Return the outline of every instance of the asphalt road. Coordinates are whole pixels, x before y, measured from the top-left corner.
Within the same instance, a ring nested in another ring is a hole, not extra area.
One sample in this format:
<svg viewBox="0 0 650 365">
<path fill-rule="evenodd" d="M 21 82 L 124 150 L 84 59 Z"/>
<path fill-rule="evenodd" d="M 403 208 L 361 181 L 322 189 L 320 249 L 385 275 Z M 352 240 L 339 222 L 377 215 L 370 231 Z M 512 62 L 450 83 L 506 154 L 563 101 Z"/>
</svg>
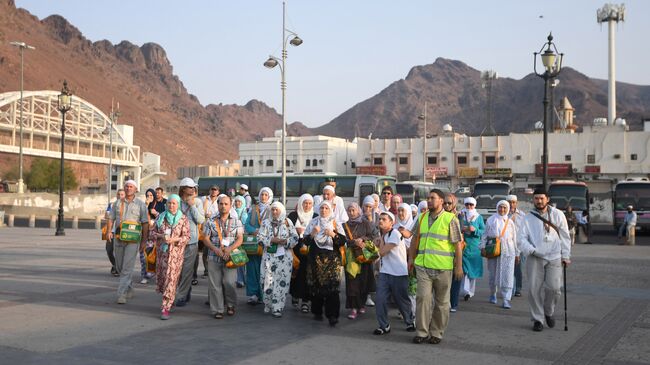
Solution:
<svg viewBox="0 0 650 365">
<path fill-rule="evenodd" d="M 262 313 L 262 307 L 246 306 L 243 289 L 239 291 L 237 315 L 220 320 L 212 319 L 206 306 L 206 279 L 201 278 L 188 306 L 176 310 L 169 321 L 159 320 L 160 297 L 151 285 L 136 284 L 136 296 L 125 305 L 115 305 L 117 280 L 111 276 L 103 245 L 95 230 L 66 230 L 66 237 L 55 237 L 52 229 L 0 228 L 0 364 L 235 364 L 470 364 L 602 363 L 621 364 L 650 364 L 650 240 L 647 235 L 637 236 L 638 246 L 617 246 L 615 232 L 594 235 L 594 245 L 574 245 L 572 263 L 567 272 L 568 310 L 568 332 L 563 330 L 563 304 L 556 311 L 557 327 L 538 333 L 531 331 L 526 294 L 513 300 L 513 308 L 508 310 L 489 304 L 486 278 L 479 280 L 476 296 L 467 302 L 461 301 L 459 311 L 451 315 L 450 323 L 442 343 L 438 345 L 415 345 L 410 342 L 412 337 L 391 311 L 392 332 L 384 337 L 370 334 L 376 326 L 373 309 L 353 321 L 346 319 L 344 309 L 340 324 L 335 328 L 288 307 L 283 318 L 275 319 Z"/>
</svg>

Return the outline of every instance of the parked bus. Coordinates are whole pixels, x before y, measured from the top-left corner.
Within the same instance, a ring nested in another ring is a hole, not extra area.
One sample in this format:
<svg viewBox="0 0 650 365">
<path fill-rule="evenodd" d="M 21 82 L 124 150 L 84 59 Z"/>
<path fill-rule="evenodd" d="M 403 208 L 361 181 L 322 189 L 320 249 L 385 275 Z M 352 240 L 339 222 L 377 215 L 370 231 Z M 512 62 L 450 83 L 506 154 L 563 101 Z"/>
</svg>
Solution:
<svg viewBox="0 0 650 365">
<path fill-rule="evenodd" d="M 361 205 L 364 197 L 373 193 L 380 193 L 384 186 L 391 186 L 395 191 L 395 178 L 388 176 L 362 175 L 288 175 L 286 179 L 287 205 L 287 212 L 293 211 L 300 196 L 305 193 L 313 195 L 321 195 L 323 187 L 330 181 L 336 182 L 336 194 L 342 198 L 346 204 L 353 202 L 357 202 Z M 209 187 L 213 185 L 218 185 L 223 193 L 238 192 L 241 184 L 248 185 L 250 194 L 255 200 L 261 188 L 268 187 L 274 192 L 274 200 L 281 200 L 281 176 L 273 175 L 266 176 L 239 176 L 217 177 L 198 177 L 199 191 L 199 196 L 207 195 Z"/>
<path fill-rule="evenodd" d="M 473 189 L 472 195 L 477 201 L 476 209 L 478 213 L 482 215 L 485 220 L 492 215 L 496 213 L 496 205 L 500 200 L 504 200 L 511 190 L 511 183 L 498 180 L 483 180 L 475 183 Z"/>
<path fill-rule="evenodd" d="M 614 192 L 613 203 L 613 219 L 616 230 L 622 223 L 628 206 L 632 205 L 637 214 L 637 229 L 641 229 L 646 230 L 650 229 L 650 181 L 646 178 L 629 178 L 625 181 L 622 181 L 616 184 Z"/>
<path fill-rule="evenodd" d="M 548 192 L 550 203 L 555 205 L 555 207 L 565 212 L 567 206 L 571 206 L 574 212 L 589 211 L 590 204 L 589 191 L 586 183 L 569 180 L 559 180 L 551 182 L 549 186 Z"/>
</svg>

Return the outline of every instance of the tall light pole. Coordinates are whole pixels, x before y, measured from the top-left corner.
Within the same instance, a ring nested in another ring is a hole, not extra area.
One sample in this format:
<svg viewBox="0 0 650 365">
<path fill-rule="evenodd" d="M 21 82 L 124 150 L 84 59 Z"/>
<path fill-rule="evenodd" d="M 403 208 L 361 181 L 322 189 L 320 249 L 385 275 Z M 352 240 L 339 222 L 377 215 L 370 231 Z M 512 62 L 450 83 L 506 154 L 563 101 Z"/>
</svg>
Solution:
<svg viewBox="0 0 650 365">
<path fill-rule="evenodd" d="M 543 187 L 548 190 L 548 129 L 549 90 L 549 82 L 560 74 L 564 53 L 558 53 L 557 49 L 552 41 L 553 37 L 551 32 L 539 52 L 534 52 L 534 71 L 536 75 L 544 79 L 544 95 L 543 104 L 544 108 L 543 115 L 543 124 L 544 128 L 543 135 L 543 154 L 542 158 L 543 172 Z M 539 54 L 544 68 L 544 73 L 537 72 L 537 60 Z"/>
<path fill-rule="evenodd" d="M 64 81 L 62 90 L 58 97 L 57 109 L 61 112 L 62 117 L 61 130 L 61 150 L 60 167 L 59 200 L 58 218 L 57 223 L 56 236 L 65 236 L 64 225 L 63 196 L 64 192 L 64 158 L 65 136 L 65 115 L 71 108 L 72 95 L 69 90 L 67 85 L 67 81 Z"/>
<path fill-rule="evenodd" d="M 423 113 L 418 116 L 418 119 L 423 120 L 424 124 L 423 141 L 423 170 L 422 181 L 426 181 L 426 177 L 427 157 L 427 148 L 426 144 L 427 140 L 427 108 L 428 104 L 425 100 L 424 110 Z"/>
<path fill-rule="evenodd" d="M 616 78 L 615 71 L 616 67 L 615 50 L 616 29 L 615 25 L 619 22 L 625 21 L 625 8 L 624 4 L 617 5 L 613 4 L 605 4 L 602 8 L 597 10 L 597 23 L 608 23 L 608 108 L 608 125 L 614 125 L 616 114 Z"/>
<path fill-rule="evenodd" d="M 18 191 L 19 195 L 24 193 L 23 173 L 23 102 L 24 80 L 24 50 L 27 49 L 34 50 L 35 47 L 28 45 L 24 42 L 19 42 L 15 41 L 10 43 L 10 44 L 14 46 L 19 47 L 20 51 L 21 63 L 20 93 L 20 112 L 19 120 L 20 118 L 19 135 L 19 170 Z"/>
<path fill-rule="evenodd" d="M 111 108 L 111 112 L 109 116 L 110 118 L 110 126 L 108 127 L 109 139 L 109 158 L 108 175 L 107 198 L 108 204 L 110 204 L 112 192 L 112 175 L 113 177 L 112 168 L 113 141 L 113 132 L 119 116 L 120 116 L 119 107 L 119 101 L 117 104 L 117 111 L 113 107 L 113 102 Z"/>
<path fill-rule="evenodd" d="M 300 46 L 304 41 L 294 32 L 286 28 L 286 3 L 283 1 L 283 15 L 282 38 L 282 55 L 280 59 L 271 55 L 263 65 L 268 68 L 273 68 L 276 66 L 280 65 L 281 79 L 282 103 L 282 126 L 281 147 L 282 151 L 281 155 L 282 173 L 281 183 L 282 187 L 282 202 L 286 207 L 286 115 L 285 111 L 286 101 L 286 81 L 285 74 L 286 70 L 287 46 L 287 41 L 294 46 Z M 293 38 L 289 42 L 289 37 L 293 36 Z"/>
</svg>

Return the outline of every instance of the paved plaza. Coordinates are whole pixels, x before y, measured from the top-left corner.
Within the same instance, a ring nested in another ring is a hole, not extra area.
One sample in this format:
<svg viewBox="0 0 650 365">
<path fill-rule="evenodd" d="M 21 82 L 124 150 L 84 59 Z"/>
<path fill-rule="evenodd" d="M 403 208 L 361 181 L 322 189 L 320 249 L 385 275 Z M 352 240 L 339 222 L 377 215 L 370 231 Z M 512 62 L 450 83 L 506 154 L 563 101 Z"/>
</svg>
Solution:
<svg viewBox="0 0 650 365">
<path fill-rule="evenodd" d="M 347 319 L 343 309 L 339 325 L 331 329 L 326 322 L 317 322 L 289 306 L 280 320 L 264 314 L 261 306 L 253 307 L 246 305 L 244 291 L 240 288 L 236 316 L 219 320 L 213 319 L 204 303 L 207 298 L 206 279 L 200 279 L 187 306 L 176 310 L 169 321 L 159 320 L 160 297 L 154 290 L 154 285 L 136 285 L 135 297 L 125 305 L 115 304 L 117 280 L 109 274 L 110 266 L 97 230 L 66 230 L 66 237 L 54 237 L 54 230 L 39 228 L 0 228 L 0 364 L 448 364 L 506 364 L 565 363 L 650 364 L 650 236 L 641 234 L 637 238 L 638 245 L 633 247 L 615 245 L 616 236 L 609 231 L 597 232 L 593 245 L 575 245 L 573 253 L 573 262 L 568 271 L 568 332 L 563 330 L 563 304 L 556 314 L 557 326 L 539 333 L 533 332 L 529 318 L 527 297 L 513 298 L 511 311 L 487 303 L 487 276 L 478 282 L 477 295 L 468 302 L 461 301 L 458 313 L 452 313 L 449 326 L 441 345 L 411 344 L 412 335 L 395 316 L 396 310 L 391 310 L 392 332 L 384 337 L 371 335 L 376 325 L 373 308 L 353 322 Z"/>
</svg>

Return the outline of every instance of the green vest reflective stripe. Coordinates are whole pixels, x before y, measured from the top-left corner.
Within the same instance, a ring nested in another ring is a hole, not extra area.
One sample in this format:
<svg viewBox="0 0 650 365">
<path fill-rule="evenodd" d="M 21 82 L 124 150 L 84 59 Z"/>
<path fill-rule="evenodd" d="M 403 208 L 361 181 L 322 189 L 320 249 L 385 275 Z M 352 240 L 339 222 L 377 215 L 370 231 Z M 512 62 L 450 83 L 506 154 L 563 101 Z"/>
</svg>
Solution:
<svg viewBox="0 0 650 365">
<path fill-rule="evenodd" d="M 452 270 L 454 265 L 455 247 L 449 240 L 450 224 L 455 217 L 454 214 L 447 212 L 442 212 L 430 227 L 428 226 L 429 216 L 428 211 L 422 216 L 419 229 L 420 237 L 417 255 L 415 259 L 414 264 L 425 268 L 441 270 Z"/>
</svg>

